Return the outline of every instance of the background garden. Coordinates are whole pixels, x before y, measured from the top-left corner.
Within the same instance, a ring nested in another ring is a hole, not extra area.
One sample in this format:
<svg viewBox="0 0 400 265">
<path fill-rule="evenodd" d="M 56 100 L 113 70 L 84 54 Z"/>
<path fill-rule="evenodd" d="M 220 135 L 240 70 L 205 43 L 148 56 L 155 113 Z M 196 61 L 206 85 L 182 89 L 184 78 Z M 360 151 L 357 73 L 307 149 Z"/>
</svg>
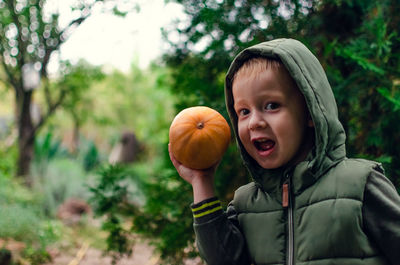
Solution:
<svg viewBox="0 0 400 265">
<path fill-rule="evenodd" d="M 227 117 L 223 96 L 224 75 L 233 57 L 243 48 L 259 42 L 280 37 L 298 38 L 316 54 L 326 71 L 337 100 L 340 118 L 347 132 L 347 152 L 349 157 L 361 157 L 382 162 L 388 175 L 400 193 L 400 15 L 400 2 L 396 0 L 295 0 L 291 1 L 265 0 L 207 0 L 199 1 L 185 0 L 167 1 L 179 3 L 187 16 L 184 20 L 171 23 L 162 28 L 165 43 L 170 47 L 163 55 L 146 68 L 141 68 L 134 60 L 128 73 L 82 62 L 59 61 L 58 73 L 50 75 L 47 67 L 52 56 L 57 53 L 61 46 L 90 15 L 93 8 L 98 7 L 117 16 L 124 16 L 128 12 L 140 12 L 140 6 L 134 1 L 71 1 L 74 14 L 72 20 L 61 25 L 58 13 L 44 13 L 45 0 L 0 0 L 0 260 L 0 264 L 51 264 L 53 248 L 61 251 L 81 245 L 84 241 L 109 254 L 117 261 L 120 256 L 129 255 L 138 238 L 147 240 L 159 257 L 159 264 L 183 264 L 184 260 L 197 257 L 192 226 L 192 218 L 189 206 L 192 200 L 191 187 L 180 179 L 169 160 L 167 149 L 169 125 L 177 112 L 188 106 L 205 105 L 214 108 Z M 250 180 L 242 165 L 233 140 L 217 172 L 216 187 L 218 195 L 226 206 L 238 186 Z M 133 132 L 137 140 L 133 163 L 110 164 L 110 155 L 120 142 L 123 132 Z M 77 220 L 60 218 L 60 206 L 72 199 L 87 203 L 91 210 Z M 38 72 L 40 83 L 32 88 L 35 75 L 28 83 L 25 73 L 30 67 Z M 19 244 L 18 252 L 14 252 L 9 243 Z M 11 254 L 14 263 L 5 263 Z"/>
</svg>

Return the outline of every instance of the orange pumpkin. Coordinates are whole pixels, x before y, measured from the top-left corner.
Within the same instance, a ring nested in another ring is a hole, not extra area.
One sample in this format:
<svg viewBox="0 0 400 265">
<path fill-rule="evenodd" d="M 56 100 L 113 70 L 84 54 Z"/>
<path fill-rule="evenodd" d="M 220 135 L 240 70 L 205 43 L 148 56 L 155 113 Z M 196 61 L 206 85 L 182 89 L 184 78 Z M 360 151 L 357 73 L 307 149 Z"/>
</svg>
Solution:
<svg viewBox="0 0 400 265">
<path fill-rule="evenodd" d="M 228 124 L 222 115 L 215 110 L 211 108 L 203 106 L 196 106 L 182 110 L 174 119 L 170 127 L 169 135 L 169 139 L 172 153 L 179 162 L 188 167 L 194 169 L 205 169 L 209 168 L 218 162 L 222 157 L 230 143 L 231 132 Z"/>
</svg>

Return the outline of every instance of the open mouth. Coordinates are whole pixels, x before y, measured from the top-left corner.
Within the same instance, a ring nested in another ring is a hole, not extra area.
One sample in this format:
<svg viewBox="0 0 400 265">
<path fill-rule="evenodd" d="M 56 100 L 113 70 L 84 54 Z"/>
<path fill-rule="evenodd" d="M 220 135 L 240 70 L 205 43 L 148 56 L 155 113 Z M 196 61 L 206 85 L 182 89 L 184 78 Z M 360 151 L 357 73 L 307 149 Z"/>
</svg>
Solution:
<svg viewBox="0 0 400 265">
<path fill-rule="evenodd" d="M 262 152 L 271 150 L 275 145 L 275 142 L 271 140 L 265 139 L 257 139 L 259 140 L 254 140 L 253 143 L 258 151 L 262 151 Z"/>
</svg>

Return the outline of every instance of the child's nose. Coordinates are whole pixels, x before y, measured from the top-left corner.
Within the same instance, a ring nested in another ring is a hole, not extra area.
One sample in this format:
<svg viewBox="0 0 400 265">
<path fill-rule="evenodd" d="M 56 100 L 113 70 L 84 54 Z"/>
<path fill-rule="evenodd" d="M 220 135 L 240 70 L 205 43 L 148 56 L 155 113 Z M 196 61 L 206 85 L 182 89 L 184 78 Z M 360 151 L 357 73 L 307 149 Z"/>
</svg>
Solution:
<svg viewBox="0 0 400 265">
<path fill-rule="evenodd" d="M 250 130 L 254 130 L 262 128 L 265 128 L 267 125 L 266 121 L 264 119 L 261 115 L 257 113 L 253 113 L 249 122 L 249 128 Z"/>
</svg>

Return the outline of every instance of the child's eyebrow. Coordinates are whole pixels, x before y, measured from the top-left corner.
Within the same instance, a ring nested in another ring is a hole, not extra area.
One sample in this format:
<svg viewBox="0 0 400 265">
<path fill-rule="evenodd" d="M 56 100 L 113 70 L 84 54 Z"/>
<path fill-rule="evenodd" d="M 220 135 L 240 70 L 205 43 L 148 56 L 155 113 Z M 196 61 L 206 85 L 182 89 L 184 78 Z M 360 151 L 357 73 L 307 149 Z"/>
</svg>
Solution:
<svg viewBox="0 0 400 265">
<path fill-rule="evenodd" d="M 234 100 L 233 107 L 236 108 L 239 106 L 241 106 L 245 105 L 245 100 L 243 99 L 239 99 L 241 100 Z"/>
<path fill-rule="evenodd" d="M 236 110 L 241 107 L 242 107 L 242 106 L 238 104 L 234 104 L 233 107 L 234 110 Z"/>
</svg>

